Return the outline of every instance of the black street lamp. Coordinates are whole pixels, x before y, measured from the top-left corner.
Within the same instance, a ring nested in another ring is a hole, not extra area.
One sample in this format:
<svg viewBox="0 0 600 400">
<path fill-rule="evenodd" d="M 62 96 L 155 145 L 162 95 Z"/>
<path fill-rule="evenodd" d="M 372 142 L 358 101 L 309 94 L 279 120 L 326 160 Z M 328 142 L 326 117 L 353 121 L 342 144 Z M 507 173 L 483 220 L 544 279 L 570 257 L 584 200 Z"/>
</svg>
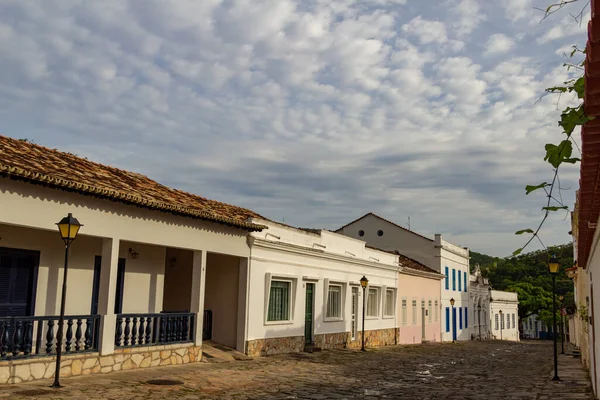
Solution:
<svg viewBox="0 0 600 400">
<path fill-rule="evenodd" d="M 477 309 L 478 311 L 478 318 L 479 336 L 479 341 L 481 341 L 481 304 L 479 304 Z"/>
<path fill-rule="evenodd" d="M 452 309 L 452 343 L 455 343 L 454 337 L 455 335 L 455 318 L 454 309 L 455 299 L 451 297 L 450 302 Z"/>
<path fill-rule="evenodd" d="M 499 310 L 500 320 L 500 337 L 502 341 L 503 339 L 502 335 L 504 322 L 503 315 L 503 311 L 501 310 Z"/>
<path fill-rule="evenodd" d="M 560 316 L 560 326 L 561 346 L 561 354 L 565 354 L 564 349 L 564 321 L 562 311 L 564 307 L 564 296 L 560 294 L 559 299 L 561 305 Z"/>
<path fill-rule="evenodd" d="M 366 293 L 366 288 L 368 285 L 368 279 L 364 275 L 360 280 L 361 286 L 363 290 L 363 300 L 362 321 L 362 345 L 361 349 L 362 351 L 366 351 L 365 346 L 365 312 L 366 296 L 365 291 Z"/>
<path fill-rule="evenodd" d="M 59 382 L 60 369 L 62 350 L 63 330 L 65 309 L 67 282 L 68 262 L 70 245 L 75 239 L 82 225 L 78 221 L 70 212 L 67 217 L 63 218 L 57 225 L 61 236 L 65 244 L 65 260 L 63 278 L 60 314 L 58 326 L 56 350 L 56 363 L 54 381 L 51 387 L 60 388 L 61 386 Z"/>
<path fill-rule="evenodd" d="M 553 301 L 552 305 L 553 317 L 553 339 L 554 361 L 554 376 L 551 381 L 560 381 L 558 374 L 557 348 L 556 325 L 556 276 L 558 272 L 559 268 L 559 264 L 557 259 L 554 254 L 550 259 L 548 265 L 549 271 L 552 276 L 553 288 Z"/>
</svg>

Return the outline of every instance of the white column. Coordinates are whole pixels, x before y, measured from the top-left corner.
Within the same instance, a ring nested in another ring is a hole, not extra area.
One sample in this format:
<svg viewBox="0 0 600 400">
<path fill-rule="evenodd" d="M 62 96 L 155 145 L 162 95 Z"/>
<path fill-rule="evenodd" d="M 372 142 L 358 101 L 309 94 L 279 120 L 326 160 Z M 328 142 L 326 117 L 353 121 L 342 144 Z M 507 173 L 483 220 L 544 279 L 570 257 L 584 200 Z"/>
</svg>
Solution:
<svg viewBox="0 0 600 400">
<path fill-rule="evenodd" d="M 103 239 L 102 252 L 102 259 L 100 277 L 100 285 L 98 301 L 98 311 L 101 316 L 100 323 L 100 332 L 99 351 L 101 355 L 112 354 L 114 350 L 116 319 L 114 311 L 118 265 L 119 245 L 119 239 L 111 238 Z"/>
<path fill-rule="evenodd" d="M 249 287 L 249 271 L 248 267 L 249 263 L 247 258 L 241 258 L 239 265 L 238 299 L 237 312 L 237 332 L 236 349 L 245 354 L 246 329 L 247 331 L 247 303 Z"/>
<path fill-rule="evenodd" d="M 194 251 L 193 259 L 192 280 L 191 299 L 190 312 L 195 313 L 195 333 L 194 342 L 195 346 L 202 346 L 203 317 L 204 313 L 205 286 L 206 274 L 206 265 L 207 251 Z"/>
</svg>

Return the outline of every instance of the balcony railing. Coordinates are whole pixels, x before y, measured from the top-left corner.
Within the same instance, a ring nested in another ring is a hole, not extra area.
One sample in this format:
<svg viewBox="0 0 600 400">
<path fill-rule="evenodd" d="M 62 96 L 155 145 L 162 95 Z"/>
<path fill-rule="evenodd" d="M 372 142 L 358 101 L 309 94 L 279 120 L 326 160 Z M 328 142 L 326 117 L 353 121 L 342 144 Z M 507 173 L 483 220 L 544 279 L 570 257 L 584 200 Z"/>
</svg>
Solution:
<svg viewBox="0 0 600 400">
<path fill-rule="evenodd" d="M 121 314 L 117 315 L 115 338 L 115 347 L 131 347 L 150 346 L 177 343 L 188 343 L 193 341 L 194 337 L 194 313 L 161 313 L 159 314 Z"/>
<path fill-rule="evenodd" d="M 59 320 L 59 316 L 32 316 L 30 317 L 0 317 L 0 360 L 24 357 L 51 355 L 56 354 L 57 338 Z M 65 316 L 63 328 L 62 348 L 63 354 L 97 351 L 97 342 L 99 327 L 99 315 L 77 315 L 75 316 Z"/>
</svg>

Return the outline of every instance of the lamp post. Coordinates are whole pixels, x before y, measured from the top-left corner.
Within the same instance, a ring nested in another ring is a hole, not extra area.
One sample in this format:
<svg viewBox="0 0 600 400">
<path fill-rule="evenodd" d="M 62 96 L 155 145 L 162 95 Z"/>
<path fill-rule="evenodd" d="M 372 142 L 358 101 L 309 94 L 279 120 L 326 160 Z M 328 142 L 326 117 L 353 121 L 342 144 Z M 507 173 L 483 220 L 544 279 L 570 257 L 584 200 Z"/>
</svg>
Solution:
<svg viewBox="0 0 600 400">
<path fill-rule="evenodd" d="M 504 322 L 503 315 L 503 311 L 501 310 L 499 310 L 500 320 L 500 337 L 502 341 L 503 339 L 502 335 Z"/>
<path fill-rule="evenodd" d="M 553 317 L 553 341 L 554 363 L 554 376 L 551 381 L 560 381 L 558 374 L 557 349 L 556 326 L 556 276 L 558 272 L 559 268 L 559 264 L 557 259 L 554 254 L 550 259 L 548 265 L 549 271 L 552 276 L 553 290 L 553 301 L 552 305 Z"/>
<path fill-rule="evenodd" d="M 561 354 L 565 354 L 564 351 L 564 323 L 562 311 L 564 307 L 564 296 L 560 294 L 559 298 L 560 304 L 560 326 L 561 346 Z"/>
<path fill-rule="evenodd" d="M 61 387 L 59 380 L 62 350 L 63 330 L 65 309 L 67 282 L 67 277 L 70 245 L 75 239 L 82 225 L 78 221 L 70 212 L 67 217 L 63 218 L 57 225 L 61 236 L 65 244 L 65 259 L 63 276 L 61 301 L 60 310 L 60 315 L 58 325 L 56 352 L 56 363 L 54 380 L 52 387 L 57 388 Z"/>
<path fill-rule="evenodd" d="M 362 342 L 361 351 L 366 351 L 365 346 L 365 316 L 366 292 L 366 288 L 368 285 L 368 279 L 364 275 L 360 280 L 361 286 L 363 290 L 363 294 L 362 325 Z"/>
<path fill-rule="evenodd" d="M 451 297 L 450 302 L 452 309 L 452 343 L 455 343 L 454 337 L 455 335 L 455 325 L 454 327 L 455 322 L 455 318 L 454 309 L 455 299 Z"/>
<path fill-rule="evenodd" d="M 479 341 L 481 341 L 481 304 L 479 304 L 477 309 L 478 311 L 478 319 L 479 337 Z"/>
</svg>

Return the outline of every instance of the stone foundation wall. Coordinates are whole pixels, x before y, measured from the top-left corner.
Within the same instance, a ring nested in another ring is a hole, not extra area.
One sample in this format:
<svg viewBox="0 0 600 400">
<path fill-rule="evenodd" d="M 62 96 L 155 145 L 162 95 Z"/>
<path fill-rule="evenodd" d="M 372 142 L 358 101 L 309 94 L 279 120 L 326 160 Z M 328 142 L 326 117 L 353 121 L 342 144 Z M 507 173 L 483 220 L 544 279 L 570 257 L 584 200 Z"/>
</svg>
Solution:
<svg viewBox="0 0 600 400">
<path fill-rule="evenodd" d="M 377 347 L 381 346 L 394 345 L 398 343 L 399 333 L 399 328 L 390 328 L 386 329 L 373 330 L 365 331 L 365 347 Z M 350 341 L 348 345 L 349 348 L 360 348 L 362 345 L 362 331 L 358 331 L 357 334 L 356 340 Z"/>
<path fill-rule="evenodd" d="M 292 337 L 270 338 L 251 340 L 246 342 L 246 354 L 250 356 L 262 356 L 296 352 L 300 352 L 304 350 L 305 340 L 304 336 L 296 336 Z M 355 340 L 351 340 L 351 332 L 342 332 L 326 334 L 316 334 L 314 338 L 314 346 L 323 349 L 348 348 L 361 348 L 362 332 L 359 331 Z M 365 331 L 365 347 L 374 347 L 398 344 L 399 336 L 399 328 L 391 328 L 387 329 Z"/>
<path fill-rule="evenodd" d="M 295 336 L 291 337 L 269 338 L 251 340 L 246 342 L 246 354 L 250 356 L 262 356 L 303 351 L 305 342 L 304 336 Z"/>
<path fill-rule="evenodd" d="M 177 344 L 173 345 L 117 349 L 113 355 L 100 356 L 99 353 L 69 354 L 62 356 L 60 372 L 60 377 L 96 374 L 104 374 L 114 371 L 170 365 L 175 365 L 201 361 L 202 354 L 201 347 Z M 0 384 L 25 382 L 54 377 L 56 357 L 35 357 L 34 358 L 0 361 Z"/>
<path fill-rule="evenodd" d="M 314 340 L 314 346 L 323 349 L 346 348 L 348 344 L 351 340 L 351 332 L 338 332 L 340 333 L 323 334 L 319 334 L 315 335 Z"/>
</svg>

